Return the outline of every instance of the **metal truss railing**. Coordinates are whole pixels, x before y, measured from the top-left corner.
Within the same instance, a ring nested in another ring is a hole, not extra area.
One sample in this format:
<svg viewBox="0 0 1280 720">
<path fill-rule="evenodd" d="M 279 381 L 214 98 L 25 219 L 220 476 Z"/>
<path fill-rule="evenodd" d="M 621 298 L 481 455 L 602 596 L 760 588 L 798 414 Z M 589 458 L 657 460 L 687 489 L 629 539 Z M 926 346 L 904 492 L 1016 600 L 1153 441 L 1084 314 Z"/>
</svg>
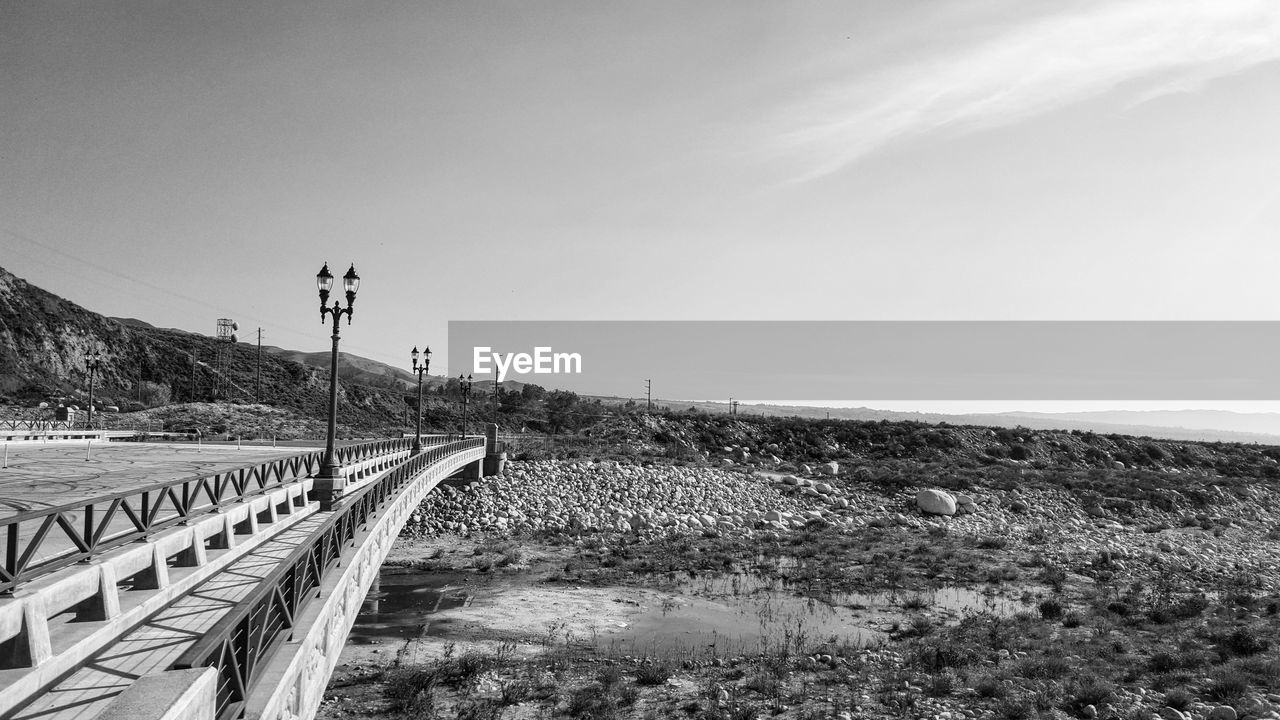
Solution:
<svg viewBox="0 0 1280 720">
<path fill-rule="evenodd" d="M 298 616 L 346 551 L 353 547 L 361 530 L 371 522 L 387 502 L 431 466 L 452 456 L 484 449 L 484 438 L 469 438 L 427 448 L 350 496 L 249 594 L 174 663 L 172 669 L 212 666 L 218 673 L 217 698 L 217 717 L 221 720 L 238 717 L 262 667 L 278 645 L 286 639 Z"/>
<path fill-rule="evenodd" d="M 62 505 L 25 511 L 0 519 L 0 542 L 3 546 L 3 564 L 0 568 L 0 594 L 10 593 L 24 583 L 74 563 L 86 561 L 107 550 L 144 538 L 158 531 L 251 498 L 312 475 L 320 466 L 322 451 L 312 451 L 212 474 L 164 481 Z M 334 450 L 339 466 L 349 466 L 371 458 L 411 451 L 412 439 L 389 439 L 344 446 Z M 447 442 L 443 436 L 423 436 L 428 443 Z"/>
</svg>

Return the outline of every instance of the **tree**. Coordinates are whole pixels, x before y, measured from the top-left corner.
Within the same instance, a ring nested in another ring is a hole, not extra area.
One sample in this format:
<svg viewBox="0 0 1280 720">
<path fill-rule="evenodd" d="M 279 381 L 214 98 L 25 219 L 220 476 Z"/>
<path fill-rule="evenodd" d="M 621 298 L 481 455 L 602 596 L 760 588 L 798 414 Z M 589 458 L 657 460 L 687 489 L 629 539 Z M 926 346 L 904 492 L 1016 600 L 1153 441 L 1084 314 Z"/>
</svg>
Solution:
<svg viewBox="0 0 1280 720">
<path fill-rule="evenodd" d="M 578 403 L 578 395 L 570 391 L 556 390 L 546 395 L 545 403 L 545 412 L 552 434 L 556 434 L 563 429 L 573 429 L 576 420 L 575 409 Z"/>
<path fill-rule="evenodd" d="M 142 381 L 139 386 L 137 393 L 140 401 L 147 407 L 154 407 L 166 405 L 171 401 L 171 391 L 168 386 L 148 381 Z"/>
</svg>

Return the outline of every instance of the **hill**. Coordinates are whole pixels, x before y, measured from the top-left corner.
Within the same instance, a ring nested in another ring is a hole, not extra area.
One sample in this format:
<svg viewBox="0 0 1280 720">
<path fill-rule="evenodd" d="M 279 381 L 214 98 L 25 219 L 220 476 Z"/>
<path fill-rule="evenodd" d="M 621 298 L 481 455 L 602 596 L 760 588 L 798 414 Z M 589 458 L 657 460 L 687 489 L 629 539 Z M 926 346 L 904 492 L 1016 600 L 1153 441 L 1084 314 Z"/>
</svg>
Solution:
<svg viewBox="0 0 1280 720">
<path fill-rule="evenodd" d="M 97 349 L 105 354 L 95 382 L 98 404 L 125 406 L 144 398 L 161 397 L 163 401 L 252 403 L 256 398 L 262 403 L 288 409 L 305 416 L 322 417 L 326 414 L 328 387 L 327 361 L 323 369 L 272 354 L 262 356 L 260 391 L 257 385 L 256 349 L 247 343 L 225 344 L 210 336 L 178 330 L 157 328 L 143 321 L 128 319 L 120 321 L 97 314 L 31 284 L 0 267 L 0 401 L 30 406 L 43 400 L 55 404 L 64 398 L 84 404 L 88 380 L 84 367 L 84 357 Z M 340 375 L 339 400 L 341 411 L 339 421 L 344 434 L 388 433 L 402 429 L 405 412 L 404 397 L 394 389 L 373 387 L 347 381 Z M 221 351 L 226 353 L 225 372 L 215 361 Z M 359 360 L 347 355 L 344 362 Z"/>
<path fill-rule="evenodd" d="M 403 390 L 416 389 L 417 377 L 412 373 L 383 363 L 340 351 L 339 356 L 339 378 L 348 382 L 376 387 Z M 321 369 L 327 373 L 331 360 L 331 352 L 304 352 L 263 345 L 263 351 L 280 358 L 313 368 Z M 443 384 L 443 378 L 424 378 L 424 385 Z"/>
<path fill-rule="evenodd" d="M 416 391 L 417 383 L 416 375 L 411 371 L 359 356 L 340 352 L 339 377 L 348 382 L 376 387 Z M 311 367 L 322 369 L 327 373 L 331 359 L 330 352 L 304 352 L 263 345 L 263 351 Z M 424 391 L 439 392 L 449 383 L 450 377 L 426 374 L 423 379 Z M 475 378 L 473 389 L 477 396 L 492 394 L 493 380 Z M 506 392 L 521 392 L 527 383 L 509 380 L 502 383 L 502 389 Z"/>
</svg>

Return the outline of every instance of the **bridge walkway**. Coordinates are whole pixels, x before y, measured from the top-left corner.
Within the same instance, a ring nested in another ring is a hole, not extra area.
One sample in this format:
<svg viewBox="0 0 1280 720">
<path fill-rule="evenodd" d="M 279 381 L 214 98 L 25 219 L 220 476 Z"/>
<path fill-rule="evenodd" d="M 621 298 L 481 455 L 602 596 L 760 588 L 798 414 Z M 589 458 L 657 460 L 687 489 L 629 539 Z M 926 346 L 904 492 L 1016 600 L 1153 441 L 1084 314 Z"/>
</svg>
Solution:
<svg viewBox="0 0 1280 720">
<path fill-rule="evenodd" d="M 323 524 L 325 514 L 314 513 L 268 540 L 186 595 L 181 597 L 91 659 L 80 669 L 13 716 L 14 720 L 92 720 L 139 677 L 167 669 L 245 598 Z"/>
</svg>

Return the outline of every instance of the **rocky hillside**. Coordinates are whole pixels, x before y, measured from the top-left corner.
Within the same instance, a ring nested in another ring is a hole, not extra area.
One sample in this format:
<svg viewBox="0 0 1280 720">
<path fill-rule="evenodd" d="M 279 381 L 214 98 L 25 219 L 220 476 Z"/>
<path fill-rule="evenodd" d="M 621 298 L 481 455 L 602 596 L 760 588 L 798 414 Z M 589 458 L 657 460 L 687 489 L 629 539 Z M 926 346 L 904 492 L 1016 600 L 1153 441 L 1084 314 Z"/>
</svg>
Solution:
<svg viewBox="0 0 1280 720">
<path fill-rule="evenodd" d="M 157 328 L 140 321 L 122 322 L 99 315 L 31 284 L 0 268 L 0 401 L 29 406 L 66 397 L 82 403 L 87 384 L 83 358 L 96 349 L 105 353 L 96 381 L 96 400 L 124 408 L 141 396 L 144 388 L 158 392 L 174 402 L 212 401 L 253 402 L 257 369 L 255 349 L 245 342 L 222 347 L 229 352 L 228 373 L 220 374 L 215 363 L 220 343 L 213 337 L 178 330 Z M 327 370 L 267 353 L 262 354 L 260 402 L 319 417 L 325 415 L 328 386 Z M 405 398 L 397 391 L 340 382 L 341 421 L 353 431 L 400 429 Z"/>
</svg>

